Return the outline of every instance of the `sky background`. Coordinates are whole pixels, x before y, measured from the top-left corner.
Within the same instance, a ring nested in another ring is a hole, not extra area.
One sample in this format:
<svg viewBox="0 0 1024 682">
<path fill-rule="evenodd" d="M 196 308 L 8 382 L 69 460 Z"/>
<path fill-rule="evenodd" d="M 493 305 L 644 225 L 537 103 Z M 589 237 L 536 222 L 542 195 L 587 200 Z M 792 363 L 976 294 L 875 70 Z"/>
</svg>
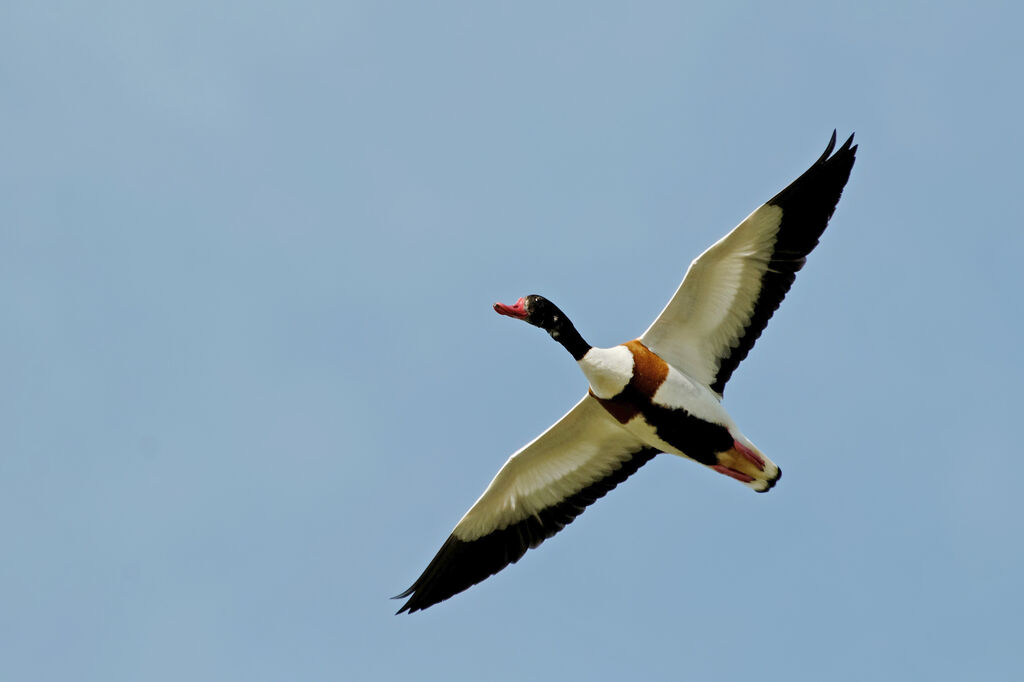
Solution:
<svg viewBox="0 0 1024 682">
<path fill-rule="evenodd" d="M 345 680 L 1018 680 L 1024 662 L 1020 420 L 1024 146 L 1019 2 L 559 3 L 179 2 L 4 2 L 0 17 L 0 679 L 16 681 Z M 490 304 L 537 292 L 554 299 L 592 344 L 610 346 L 641 334 L 675 289 L 691 259 L 804 170 L 823 150 L 833 129 L 858 135 L 859 157 L 832 223 L 769 328 L 727 386 L 724 402 L 745 433 L 786 472 L 768 496 L 678 458 L 659 457 L 519 564 L 429 611 L 396 617 L 397 602 L 508 455 L 560 417 L 586 389 L 571 358 L 540 331 L 494 314 Z"/>
</svg>

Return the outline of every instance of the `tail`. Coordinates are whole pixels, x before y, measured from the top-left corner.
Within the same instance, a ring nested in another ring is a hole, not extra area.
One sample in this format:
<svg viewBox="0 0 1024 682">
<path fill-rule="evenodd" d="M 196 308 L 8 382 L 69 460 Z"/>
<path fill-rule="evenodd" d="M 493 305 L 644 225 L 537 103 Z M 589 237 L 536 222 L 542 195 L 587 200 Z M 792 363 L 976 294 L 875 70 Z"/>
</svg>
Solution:
<svg viewBox="0 0 1024 682">
<path fill-rule="evenodd" d="M 728 450 L 717 453 L 717 464 L 711 466 L 715 471 L 740 481 L 757 492 L 766 492 L 772 488 L 781 477 L 781 469 L 749 442 L 742 443 L 738 440 L 734 440 L 733 447 Z"/>
</svg>

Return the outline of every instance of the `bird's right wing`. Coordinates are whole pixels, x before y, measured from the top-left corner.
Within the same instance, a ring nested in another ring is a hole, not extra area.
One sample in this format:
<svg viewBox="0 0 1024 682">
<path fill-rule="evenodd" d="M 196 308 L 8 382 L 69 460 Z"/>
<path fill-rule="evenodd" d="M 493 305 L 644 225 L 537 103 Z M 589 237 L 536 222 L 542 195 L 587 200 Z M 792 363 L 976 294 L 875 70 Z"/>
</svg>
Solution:
<svg viewBox="0 0 1024 682">
<path fill-rule="evenodd" d="M 646 446 L 617 423 L 589 393 L 569 412 L 539 437 L 511 456 L 478 500 L 463 517 L 420 577 L 397 598 L 410 597 L 399 612 L 420 610 L 453 596 L 519 560 L 529 548 L 535 547 L 570 523 L 590 505 L 632 474 L 659 451 Z"/>
</svg>

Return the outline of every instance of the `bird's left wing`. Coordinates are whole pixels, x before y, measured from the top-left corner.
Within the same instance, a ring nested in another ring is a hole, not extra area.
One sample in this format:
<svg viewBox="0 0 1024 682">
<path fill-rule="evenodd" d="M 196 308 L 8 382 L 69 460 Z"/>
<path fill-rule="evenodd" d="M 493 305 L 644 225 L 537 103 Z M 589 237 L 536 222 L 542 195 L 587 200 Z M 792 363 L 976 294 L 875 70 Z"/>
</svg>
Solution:
<svg viewBox="0 0 1024 682">
<path fill-rule="evenodd" d="M 808 254 L 816 245 L 834 211 L 854 163 L 856 149 L 852 136 L 834 153 L 836 138 L 835 131 L 823 155 L 805 172 L 692 262 L 679 288 L 660 315 L 639 339 L 668 362 L 709 386 L 720 395 L 734 370 L 746 356 L 787 293 Z"/>
<path fill-rule="evenodd" d="M 632 474 L 659 452 L 646 446 L 627 431 L 588 394 L 569 412 L 540 436 L 510 457 L 478 500 L 463 517 L 423 573 L 410 588 L 395 598 L 410 597 L 398 612 L 414 612 L 442 601 L 497 573 L 570 523 L 590 505 Z"/>
</svg>

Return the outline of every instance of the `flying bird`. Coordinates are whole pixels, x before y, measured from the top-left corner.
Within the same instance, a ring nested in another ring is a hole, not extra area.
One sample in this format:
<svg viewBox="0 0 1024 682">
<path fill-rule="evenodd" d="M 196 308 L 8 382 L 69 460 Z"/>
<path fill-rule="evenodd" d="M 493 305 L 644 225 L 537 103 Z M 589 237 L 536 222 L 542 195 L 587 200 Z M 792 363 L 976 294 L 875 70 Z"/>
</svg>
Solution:
<svg viewBox="0 0 1024 682">
<path fill-rule="evenodd" d="M 463 591 L 506 567 L 572 522 L 585 509 L 661 452 L 692 459 L 761 493 L 772 489 L 782 473 L 740 430 L 721 404 L 725 384 L 746 356 L 780 304 L 830 220 L 854 164 L 856 149 L 852 136 L 835 152 L 835 131 L 824 153 L 810 168 L 692 262 L 675 294 L 649 328 L 638 338 L 610 348 L 591 347 L 557 306 L 538 294 L 526 296 L 511 305 L 495 303 L 494 311 L 542 328 L 571 354 L 589 383 L 588 393 L 560 420 L 509 458 L 477 501 L 467 511 L 419 578 L 397 598 L 409 598 L 397 613 L 420 611 Z"/>
</svg>

